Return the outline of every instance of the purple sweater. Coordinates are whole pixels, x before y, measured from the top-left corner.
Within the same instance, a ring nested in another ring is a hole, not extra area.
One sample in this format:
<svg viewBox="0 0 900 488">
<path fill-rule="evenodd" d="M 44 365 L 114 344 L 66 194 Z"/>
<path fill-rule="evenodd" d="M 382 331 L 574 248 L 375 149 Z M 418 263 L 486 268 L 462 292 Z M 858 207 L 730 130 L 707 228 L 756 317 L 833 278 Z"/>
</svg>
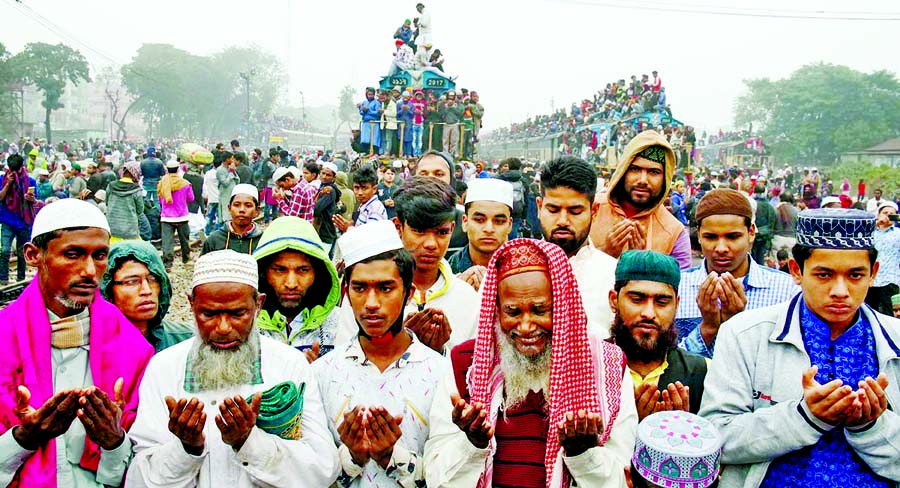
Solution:
<svg viewBox="0 0 900 488">
<path fill-rule="evenodd" d="M 194 196 L 192 186 L 188 185 L 172 193 L 172 203 L 167 203 L 161 195 L 159 199 L 161 207 L 161 222 L 178 223 L 187 221 L 189 215 L 187 204 L 194 201 Z"/>
</svg>

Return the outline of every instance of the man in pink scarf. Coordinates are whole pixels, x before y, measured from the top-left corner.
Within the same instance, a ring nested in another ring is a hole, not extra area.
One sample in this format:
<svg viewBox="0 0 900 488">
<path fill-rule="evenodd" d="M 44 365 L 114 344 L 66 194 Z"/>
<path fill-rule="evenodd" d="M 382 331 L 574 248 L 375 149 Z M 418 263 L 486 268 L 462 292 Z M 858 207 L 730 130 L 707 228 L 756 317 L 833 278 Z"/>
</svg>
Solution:
<svg viewBox="0 0 900 488">
<path fill-rule="evenodd" d="M 574 274 L 564 251 L 553 243 L 528 239 L 515 239 L 501 246 L 491 258 L 484 282 L 477 337 L 454 348 L 451 353 L 453 377 L 440 386 L 433 401 L 430 418 L 430 435 L 425 447 L 426 484 L 431 488 L 513 486 L 525 488 L 614 487 L 625 486 L 624 471 L 634 444 L 637 421 L 632 384 L 621 349 L 588 334 L 587 320 Z"/>
<path fill-rule="evenodd" d="M 97 487 L 121 485 L 132 451 L 132 443 L 124 433 L 136 416 L 138 386 L 153 349 L 140 333 L 117 309 L 102 298 L 98 290 L 99 281 L 106 268 L 110 234 L 106 219 L 96 206 L 78 199 L 64 199 L 44 207 L 35 218 L 31 238 L 25 249 L 25 260 L 39 272 L 19 298 L 0 312 L 0 469 L 0 486 L 42 487 Z"/>
</svg>

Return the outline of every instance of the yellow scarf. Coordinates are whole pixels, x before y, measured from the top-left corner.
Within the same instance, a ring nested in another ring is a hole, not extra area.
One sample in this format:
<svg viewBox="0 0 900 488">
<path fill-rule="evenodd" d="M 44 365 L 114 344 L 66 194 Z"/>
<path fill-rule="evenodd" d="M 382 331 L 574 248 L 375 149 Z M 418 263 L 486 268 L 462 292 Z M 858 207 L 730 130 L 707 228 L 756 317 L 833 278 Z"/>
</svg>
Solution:
<svg viewBox="0 0 900 488">
<path fill-rule="evenodd" d="M 157 188 L 158 195 L 164 199 L 167 203 L 171 204 L 173 201 L 173 193 L 190 184 L 188 181 L 173 173 L 167 173 L 160 181 Z"/>
</svg>

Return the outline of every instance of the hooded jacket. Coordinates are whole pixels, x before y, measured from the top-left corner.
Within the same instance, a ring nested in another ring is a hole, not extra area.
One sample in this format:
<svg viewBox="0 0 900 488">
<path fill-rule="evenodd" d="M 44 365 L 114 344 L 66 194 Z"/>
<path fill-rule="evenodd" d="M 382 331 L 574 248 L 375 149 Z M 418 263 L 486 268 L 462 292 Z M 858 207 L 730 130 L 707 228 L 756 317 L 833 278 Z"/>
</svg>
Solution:
<svg viewBox="0 0 900 488">
<path fill-rule="evenodd" d="M 175 323 L 163 320 L 170 308 L 173 292 L 173 288 L 157 250 L 154 246 L 147 242 L 139 240 L 117 242 L 111 246 L 108 256 L 108 267 L 101 280 L 100 291 L 103 297 L 109 302 L 114 304 L 113 282 L 115 273 L 125 261 L 134 260 L 144 264 L 152 275 L 156 277 L 160 284 L 157 315 L 148 324 L 148 340 L 157 352 L 179 343 L 193 336 L 193 329 L 191 325 Z"/>
<path fill-rule="evenodd" d="M 259 314 L 257 322 L 262 333 L 299 348 L 310 345 L 315 340 L 319 340 L 322 345 L 333 345 L 334 332 L 337 327 L 338 314 L 335 308 L 340 300 L 340 282 L 334 264 L 329 260 L 327 247 L 320 240 L 312 224 L 301 218 L 290 216 L 283 216 L 274 220 L 264 232 L 258 246 L 253 254 L 259 265 L 260 284 L 259 291 L 269 297 Z M 266 272 L 272 257 L 285 250 L 301 252 L 311 258 L 316 273 L 315 280 L 306 292 L 301 305 L 302 309 L 291 325 L 291 331 L 287 330 L 288 322 L 279 309 L 278 300 L 271 285 L 266 278 Z M 308 342 L 304 338 L 311 338 Z"/>
<path fill-rule="evenodd" d="M 665 197 L 669 193 L 675 169 L 675 154 L 666 139 L 655 131 L 649 130 L 639 134 L 626 146 L 625 151 L 609 183 L 608 191 L 599 196 L 600 208 L 592 223 L 590 234 L 595 245 L 601 249 L 612 227 L 626 218 L 639 223 L 644 230 L 648 249 L 671 255 L 679 235 L 685 231 L 683 226 L 663 205 Z M 666 162 L 663 179 L 663 187 L 658 200 L 653 207 L 641 211 L 629 218 L 618 200 L 618 194 L 624 184 L 624 176 L 633 161 L 642 150 L 655 145 L 663 147 L 666 153 Z"/>
<path fill-rule="evenodd" d="M 230 224 L 226 224 L 225 226 L 211 233 L 202 246 L 201 256 L 214 251 L 229 249 L 244 254 L 252 254 L 258 247 L 264 231 L 258 225 L 254 225 L 253 229 L 246 235 L 242 236 L 235 233 L 230 229 Z"/>
<path fill-rule="evenodd" d="M 143 190 L 140 186 L 129 179 L 123 178 L 109 184 L 107 191 L 107 217 L 113 237 L 124 239 L 140 239 L 139 218 L 144 212 Z"/>
</svg>

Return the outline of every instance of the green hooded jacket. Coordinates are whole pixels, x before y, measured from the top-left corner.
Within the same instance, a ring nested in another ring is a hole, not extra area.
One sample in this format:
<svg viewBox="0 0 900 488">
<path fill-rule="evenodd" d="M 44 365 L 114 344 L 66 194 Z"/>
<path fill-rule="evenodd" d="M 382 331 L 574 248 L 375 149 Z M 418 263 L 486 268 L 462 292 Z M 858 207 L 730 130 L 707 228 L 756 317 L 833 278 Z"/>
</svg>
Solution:
<svg viewBox="0 0 900 488">
<path fill-rule="evenodd" d="M 148 330 L 151 336 L 148 340 L 158 352 L 192 337 L 194 334 L 192 325 L 171 322 L 163 320 L 171 305 L 173 289 L 158 251 L 150 243 L 140 240 L 119 241 L 111 246 L 108 257 L 108 267 L 101 280 L 100 289 L 102 296 L 108 301 L 114 304 L 113 281 L 115 273 L 125 261 L 134 260 L 144 264 L 148 268 L 149 272 L 157 278 L 160 284 L 159 302 L 157 315 L 148 323 Z"/>
<path fill-rule="evenodd" d="M 315 280 L 304 296 L 303 307 L 298 318 L 302 322 L 302 326 L 291 334 L 306 333 L 319 329 L 332 313 L 340 300 L 340 283 L 335 266 L 328 257 L 328 251 L 310 222 L 293 216 L 283 216 L 274 220 L 264 232 L 253 254 L 259 265 L 260 284 L 258 289 L 269 297 L 259 314 L 257 323 L 261 331 L 276 335 L 289 344 L 292 338 L 287 337 L 287 320 L 278 309 L 278 301 L 271 286 L 266 279 L 268 265 L 272 257 L 285 250 L 291 250 L 303 253 L 313 258 L 313 264 L 316 274 Z"/>
</svg>

